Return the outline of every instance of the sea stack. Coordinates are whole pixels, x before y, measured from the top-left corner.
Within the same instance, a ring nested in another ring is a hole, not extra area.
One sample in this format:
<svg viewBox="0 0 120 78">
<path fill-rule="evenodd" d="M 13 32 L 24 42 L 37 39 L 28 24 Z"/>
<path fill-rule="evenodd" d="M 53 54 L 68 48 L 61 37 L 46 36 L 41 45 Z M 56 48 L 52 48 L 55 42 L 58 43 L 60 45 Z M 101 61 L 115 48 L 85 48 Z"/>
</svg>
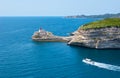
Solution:
<svg viewBox="0 0 120 78">
<path fill-rule="evenodd" d="M 101 20 L 86 24 L 82 26 L 76 31 L 75 32 L 77 33 L 74 33 L 74 36 L 70 42 L 68 42 L 69 45 L 73 45 L 82 46 L 90 48 L 103 49 L 120 49 L 120 18 L 110 18 L 102 20 Z"/>
</svg>

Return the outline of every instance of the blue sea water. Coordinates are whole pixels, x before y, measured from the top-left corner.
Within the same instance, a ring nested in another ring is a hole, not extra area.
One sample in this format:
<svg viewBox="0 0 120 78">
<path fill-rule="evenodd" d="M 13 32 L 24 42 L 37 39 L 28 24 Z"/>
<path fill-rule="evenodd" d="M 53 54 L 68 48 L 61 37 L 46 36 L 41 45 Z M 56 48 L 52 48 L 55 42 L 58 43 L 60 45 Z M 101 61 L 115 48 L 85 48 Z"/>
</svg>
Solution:
<svg viewBox="0 0 120 78">
<path fill-rule="evenodd" d="M 52 32 L 57 35 L 63 36 L 67 36 L 72 32 L 78 29 L 80 25 L 97 20 L 100 20 L 98 19 L 85 19 L 56 17 L 0 17 L 0 78 L 120 78 L 120 50 L 100 50 L 85 48 L 83 47 L 69 46 L 65 43 L 61 42 L 35 42 L 31 40 L 31 35 L 41 27 L 46 30 Z M 96 66 L 94 65 L 90 65 L 83 62 L 82 61 L 84 58 L 88 58 L 93 60 L 96 62 Z"/>
</svg>

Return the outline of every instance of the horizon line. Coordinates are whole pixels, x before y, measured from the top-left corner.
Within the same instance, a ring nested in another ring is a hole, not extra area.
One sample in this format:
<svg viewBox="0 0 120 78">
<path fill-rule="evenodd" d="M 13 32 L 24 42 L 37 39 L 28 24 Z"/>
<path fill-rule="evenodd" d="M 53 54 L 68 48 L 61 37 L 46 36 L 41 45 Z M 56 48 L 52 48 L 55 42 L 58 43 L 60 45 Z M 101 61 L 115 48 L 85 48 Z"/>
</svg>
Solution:
<svg viewBox="0 0 120 78">
<path fill-rule="evenodd" d="M 0 17 L 60 17 L 71 16 L 84 15 L 88 16 L 91 15 L 98 15 L 111 14 L 119 14 L 120 12 L 116 13 L 109 13 L 97 14 L 80 14 L 68 15 L 0 15 Z"/>
</svg>

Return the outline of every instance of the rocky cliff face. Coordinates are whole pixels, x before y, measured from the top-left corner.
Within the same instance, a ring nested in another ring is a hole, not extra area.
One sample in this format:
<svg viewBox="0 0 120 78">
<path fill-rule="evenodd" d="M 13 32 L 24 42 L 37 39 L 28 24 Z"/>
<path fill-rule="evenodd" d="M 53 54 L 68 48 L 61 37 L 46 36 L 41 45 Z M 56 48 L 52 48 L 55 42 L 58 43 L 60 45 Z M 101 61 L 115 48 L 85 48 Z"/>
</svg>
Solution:
<svg viewBox="0 0 120 78">
<path fill-rule="evenodd" d="M 83 46 L 86 47 L 99 49 L 112 48 L 120 48 L 120 28 L 118 27 L 109 27 L 111 28 L 105 27 L 107 28 L 93 29 L 85 30 L 79 29 L 74 33 L 74 37 L 72 39 L 68 44 L 73 45 Z"/>
</svg>

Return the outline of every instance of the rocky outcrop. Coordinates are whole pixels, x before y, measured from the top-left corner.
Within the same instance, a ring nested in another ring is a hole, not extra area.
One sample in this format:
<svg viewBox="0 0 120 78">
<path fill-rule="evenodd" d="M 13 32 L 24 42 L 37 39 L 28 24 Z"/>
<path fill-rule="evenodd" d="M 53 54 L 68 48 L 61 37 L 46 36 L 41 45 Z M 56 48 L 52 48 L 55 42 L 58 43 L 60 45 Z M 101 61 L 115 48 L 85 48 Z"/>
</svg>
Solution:
<svg viewBox="0 0 120 78">
<path fill-rule="evenodd" d="M 33 34 L 32 39 L 32 40 L 37 41 L 43 41 L 41 42 L 45 41 L 49 41 L 56 42 L 56 41 L 59 42 L 67 42 L 71 40 L 73 36 L 66 37 L 53 35 L 52 33 L 44 30 L 40 30 L 38 31 L 37 31 Z"/>
<path fill-rule="evenodd" d="M 109 27 L 111 28 L 105 27 L 107 28 L 93 29 L 85 30 L 79 29 L 73 33 L 74 36 L 70 42 L 67 43 L 70 45 L 74 45 L 87 47 L 92 48 L 100 49 L 115 48 L 120 48 L 120 28 L 118 27 Z"/>
</svg>

